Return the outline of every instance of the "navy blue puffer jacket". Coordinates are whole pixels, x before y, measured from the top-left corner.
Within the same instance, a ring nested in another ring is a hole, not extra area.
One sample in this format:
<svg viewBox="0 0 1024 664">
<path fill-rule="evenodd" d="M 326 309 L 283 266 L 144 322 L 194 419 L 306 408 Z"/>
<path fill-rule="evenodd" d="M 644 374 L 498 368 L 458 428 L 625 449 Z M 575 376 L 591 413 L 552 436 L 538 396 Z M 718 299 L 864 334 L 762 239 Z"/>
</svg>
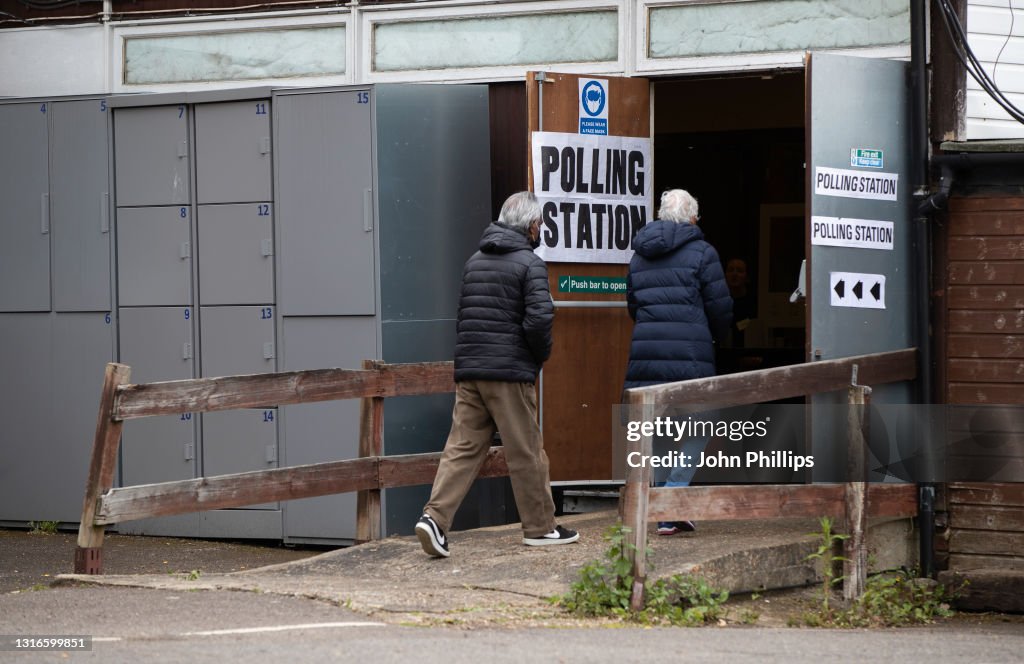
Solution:
<svg viewBox="0 0 1024 664">
<path fill-rule="evenodd" d="M 534 383 L 541 367 L 551 354 L 554 308 L 549 289 L 546 264 L 532 249 L 525 234 L 497 223 L 491 223 L 482 235 L 478 250 L 467 262 L 464 269 L 458 317 L 455 356 L 455 381 L 487 380 Z"/>
<path fill-rule="evenodd" d="M 625 389 L 642 386 L 709 376 L 715 373 L 713 340 L 723 339 L 728 332 L 732 317 L 732 303 L 717 251 L 703 239 L 703 232 L 694 224 L 657 220 L 642 227 L 633 240 L 634 255 L 630 263 L 627 296 L 629 314 L 635 320 L 625 381 Z"/>
</svg>

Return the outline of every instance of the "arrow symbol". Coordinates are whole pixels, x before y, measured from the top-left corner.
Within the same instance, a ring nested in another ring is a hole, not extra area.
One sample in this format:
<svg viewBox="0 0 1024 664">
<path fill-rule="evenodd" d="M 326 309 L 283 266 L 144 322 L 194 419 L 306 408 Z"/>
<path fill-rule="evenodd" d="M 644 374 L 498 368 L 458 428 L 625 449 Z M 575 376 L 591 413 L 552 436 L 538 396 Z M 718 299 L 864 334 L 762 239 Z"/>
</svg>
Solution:
<svg viewBox="0 0 1024 664">
<path fill-rule="evenodd" d="M 880 301 L 881 285 L 878 281 L 877 281 L 871 289 L 870 292 L 876 301 Z"/>
<path fill-rule="evenodd" d="M 844 298 L 845 288 L 845 284 L 844 280 L 838 280 L 834 287 L 834 290 L 840 299 Z"/>
<path fill-rule="evenodd" d="M 852 291 L 856 296 L 858 300 L 862 299 L 863 291 L 863 281 L 858 281 L 856 285 L 852 289 Z"/>
</svg>

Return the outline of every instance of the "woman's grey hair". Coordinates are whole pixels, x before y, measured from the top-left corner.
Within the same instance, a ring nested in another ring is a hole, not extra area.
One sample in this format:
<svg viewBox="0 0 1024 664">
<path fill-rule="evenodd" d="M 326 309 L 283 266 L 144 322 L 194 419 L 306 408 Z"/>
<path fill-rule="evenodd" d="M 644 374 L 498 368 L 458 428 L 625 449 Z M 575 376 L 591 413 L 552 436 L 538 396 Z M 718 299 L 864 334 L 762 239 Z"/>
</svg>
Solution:
<svg viewBox="0 0 1024 664">
<path fill-rule="evenodd" d="M 531 224 L 541 218 L 541 207 L 534 193 L 527 191 L 521 191 L 510 196 L 503 205 L 498 218 L 499 222 L 515 230 L 527 232 Z"/>
<path fill-rule="evenodd" d="M 680 223 L 689 223 L 698 217 L 699 209 L 697 200 L 685 190 L 679 189 L 672 189 L 664 192 L 661 197 L 657 219 Z"/>
</svg>

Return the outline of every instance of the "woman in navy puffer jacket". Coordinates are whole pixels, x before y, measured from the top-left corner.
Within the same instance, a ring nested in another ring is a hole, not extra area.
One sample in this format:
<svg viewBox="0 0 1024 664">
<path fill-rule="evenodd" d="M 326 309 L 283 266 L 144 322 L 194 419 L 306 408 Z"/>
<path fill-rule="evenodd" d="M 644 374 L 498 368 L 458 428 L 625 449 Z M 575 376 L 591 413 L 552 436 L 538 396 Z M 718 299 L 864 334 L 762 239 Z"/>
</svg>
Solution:
<svg viewBox="0 0 1024 664">
<path fill-rule="evenodd" d="M 624 388 L 628 388 L 705 377 L 715 373 L 713 340 L 723 340 L 728 333 L 732 317 L 732 302 L 718 254 L 704 238 L 696 223 L 698 219 L 698 202 L 686 191 L 675 189 L 663 193 L 657 219 L 641 228 L 633 240 L 634 255 L 630 264 L 627 286 L 628 313 L 635 320 Z"/>
<path fill-rule="evenodd" d="M 642 227 L 633 240 L 634 255 L 630 263 L 627 285 L 627 300 L 630 315 L 635 321 L 625 382 L 627 388 L 705 377 L 715 373 L 713 340 L 724 339 L 730 328 L 733 306 L 717 251 L 703 239 L 703 234 L 696 224 L 699 217 L 697 201 L 685 190 L 669 190 L 662 195 L 657 220 Z M 671 437 L 654 440 L 654 454 L 662 454 L 675 443 L 690 465 L 673 467 L 663 481 L 666 487 L 688 486 L 695 472 L 694 466 L 709 440 L 707 436 L 696 436 L 675 442 Z M 658 535 L 669 535 L 696 529 L 693 521 L 658 522 Z"/>
</svg>

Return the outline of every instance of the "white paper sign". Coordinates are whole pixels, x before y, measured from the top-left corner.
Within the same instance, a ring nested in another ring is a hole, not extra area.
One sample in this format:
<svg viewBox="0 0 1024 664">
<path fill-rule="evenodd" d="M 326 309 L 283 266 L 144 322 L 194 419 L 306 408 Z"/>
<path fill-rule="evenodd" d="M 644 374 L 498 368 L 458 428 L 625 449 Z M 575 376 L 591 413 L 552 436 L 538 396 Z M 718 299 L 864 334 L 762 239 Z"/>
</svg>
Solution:
<svg viewBox="0 0 1024 664">
<path fill-rule="evenodd" d="M 845 307 L 879 309 L 885 309 L 885 275 L 842 272 L 830 272 L 830 302 L 833 307 Z"/>
<path fill-rule="evenodd" d="M 652 152 L 650 139 L 641 138 L 544 132 L 533 132 L 532 140 L 533 190 L 542 204 L 541 246 L 536 253 L 549 262 L 628 263 L 632 255 L 631 242 L 637 231 L 654 217 L 651 201 L 653 183 L 651 175 Z"/>
<path fill-rule="evenodd" d="M 815 167 L 815 193 L 819 195 L 878 200 L 897 201 L 899 173 L 870 172 L 824 167 Z"/>
<path fill-rule="evenodd" d="M 894 223 L 885 221 L 817 216 L 811 216 L 811 243 L 815 245 L 892 250 L 894 246 Z"/>
</svg>

